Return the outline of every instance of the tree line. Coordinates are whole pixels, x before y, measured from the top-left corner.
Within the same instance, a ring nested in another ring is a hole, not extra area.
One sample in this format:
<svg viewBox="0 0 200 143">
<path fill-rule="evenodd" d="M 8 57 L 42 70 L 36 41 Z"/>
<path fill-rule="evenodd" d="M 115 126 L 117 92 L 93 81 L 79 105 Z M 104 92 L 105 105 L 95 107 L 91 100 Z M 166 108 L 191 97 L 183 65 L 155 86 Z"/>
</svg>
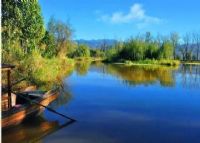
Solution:
<svg viewBox="0 0 200 143">
<path fill-rule="evenodd" d="M 43 21 L 43 19 L 41 15 L 41 10 L 39 5 L 37 1 L 35 0 L 19 0 L 15 1 L 11 0 L 2 0 L 2 33 L 2 48 L 3 58 L 5 53 L 6 54 L 16 53 L 17 50 L 25 54 L 30 53 L 33 49 L 38 48 L 41 42 L 41 40 L 44 36 L 45 32 Z"/>
<path fill-rule="evenodd" d="M 194 61 L 200 60 L 200 33 L 196 32 L 190 33 L 186 33 L 182 38 L 177 32 L 173 32 L 168 36 L 163 36 L 159 34 L 155 37 L 149 32 L 144 33 L 146 34 L 137 35 L 136 37 L 132 37 L 125 41 L 119 42 L 121 41 L 117 42 L 113 46 L 105 48 L 106 43 L 102 44 L 102 52 L 103 50 L 108 60 L 113 61 L 121 59 L 136 61 L 145 60 L 147 59 L 152 60 L 161 60 L 159 59 L 173 60 Z"/>
<path fill-rule="evenodd" d="M 44 58 L 63 57 L 75 58 L 78 57 L 101 57 L 108 60 L 112 61 L 121 59 L 137 61 L 141 60 L 150 59 L 150 60 L 155 59 L 157 60 L 162 59 L 197 60 L 200 60 L 200 33 L 196 32 L 188 33 L 181 37 L 178 33 L 174 32 L 167 36 L 163 36 L 159 34 L 154 37 L 150 32 L 132 37 L 125 41 L 117 41 L 113 46 L 108 46 L 104 40 L 99 49 L 93 49 L 86 45 L 76 43 L 72 39 L 74 31 L 68 21 L 64 22 L 53 17 L 50 18 L 46 26 L 45 25 L 41 13 L 41 9 L 38 0 L 19 0 L 15 1 L 11 0 L 2 0 L 2 53 L 3 62 L 8 61 L 9 57 L 15 59 L 19 60 L 25 57 L 30 55 L 32 51 L 37 50 Z"/>
<path fill-rule="evenodd" d="M 2 62 L 11 62 L 17 60 L 25 59 L 25 57 L 30 56 L 34 50 L 40 53 L 42 57 L 46 58 L 61 57 L 69 57 L 73 58 L 75 57 L 90 56 L 90 51 L 87 45 L 79 45 L 72 40 L 73 30 L 70 25 L 68 21 L 64 22 L 51 17 L 49 21 L 46 26 L 45 26 L 41 12 L 41 9 L 38 0 L 19 0 L 15 1 L 11 0 L 2 0 L 2 42 Z"/>
</svg>

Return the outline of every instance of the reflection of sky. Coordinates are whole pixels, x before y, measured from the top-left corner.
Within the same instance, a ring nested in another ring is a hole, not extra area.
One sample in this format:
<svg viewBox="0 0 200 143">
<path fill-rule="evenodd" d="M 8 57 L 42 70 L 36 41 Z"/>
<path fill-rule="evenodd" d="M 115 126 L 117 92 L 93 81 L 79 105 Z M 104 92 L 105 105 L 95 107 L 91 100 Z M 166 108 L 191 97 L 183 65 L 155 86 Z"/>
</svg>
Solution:
<svg viewBox="0 0 200 143">
<path fill-rule="evenodd" d="M 184 143 L 188 142 L 195 143 L 200 143 L 200 103 L 199 105 L 200 97 L 200 93 L 198 88 L 184 88 L 181 81 L 182 79 L 179 73 L 175 73 L 175 86 L 165 87 L 157 83 L 152 84 L 147 86 L 142 84 L 134 86 L 131 86 L 123 83 L 122 80 L 111 75 L 98 72 L 89 71 L 86 76 L 79 76 L 76 74 L 72 74 L 72 76 L 65 80 L 68 85 L 73 97 L 70 102 L 57 108 L 57 110 L 78 120 L 77 122 L 47 137 L 42 141 L 50 143 L 52 142 L 93 143 L 134 143 L 132 142 L 141 143 L 160 143 L 179 142 Z"/>
</svg>

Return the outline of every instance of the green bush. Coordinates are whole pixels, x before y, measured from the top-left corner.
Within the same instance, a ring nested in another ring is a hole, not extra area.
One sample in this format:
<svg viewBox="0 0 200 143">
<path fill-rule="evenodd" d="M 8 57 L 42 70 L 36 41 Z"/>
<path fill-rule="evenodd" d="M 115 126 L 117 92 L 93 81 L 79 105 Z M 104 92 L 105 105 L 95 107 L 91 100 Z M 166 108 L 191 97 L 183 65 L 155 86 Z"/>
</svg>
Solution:
<svg viewBox="0 0 200 143">
<path fill-rule="evenodd" d="M 171 43 L 170 41 L 164 41 L 161 46 L 161 44 L 159 42 L 151 40 L 148 40 L 148 42 L 144 39 L 142 39 L 132 38 L 122 44 L 120 44 L 120 49 L 118 45 L 115 45 L 111 48 L 107 50 L 106 50 L 105 54 L 107 59 L 107 61 L 112 62 L 127 61 L 125 60 L 132 61 L 144 61 L 143 63 L 150 61 L 150 63 L 154 62 L 154 59 L 156 62 L 154 63 L 157 63 L 157 60 L 170 60 L 173 58 L 173 52 L 174 48 Z M 171 61 L 170 62 L 166 62 L 173 65 L 175 63 L 171 63 Z M 167 63 L 162 63 L 165 64 Z"/>
<path fill-rule="evenodd" d="M 105 57 L 105 53 L 99 49 L 90 49 L 90 55 L 91 57 L 100 58 L 101 56 L 101 58 Z"/>
<path fill-rule="evenodd" d="M 45 87 L 50 88 L 54 85 L 59 84 L 61 84 L 62 78 L 64 78 L 64 76 L 66 76 L 71 72 L 73 68 L 73 60 L 67 58 L 55 57 L 50 59 L 48 58 L 43 58 L 38 50 L 34 50 L 31 55 L 27 57 L 23 61 L 23 65 L 22 63 L 21 67 L 24 71 L 24 73 L 31 83 L 33 83 L 41 87 Z"/>
<path fill-rule="evenodd" d="M 88 46 L 86 45 L 80 44 L 82 45 L 78 45 L 78 47 L 74 53 L 74 56 L 72 57 L 90 57 L 90 51 Z"/>
</svg>

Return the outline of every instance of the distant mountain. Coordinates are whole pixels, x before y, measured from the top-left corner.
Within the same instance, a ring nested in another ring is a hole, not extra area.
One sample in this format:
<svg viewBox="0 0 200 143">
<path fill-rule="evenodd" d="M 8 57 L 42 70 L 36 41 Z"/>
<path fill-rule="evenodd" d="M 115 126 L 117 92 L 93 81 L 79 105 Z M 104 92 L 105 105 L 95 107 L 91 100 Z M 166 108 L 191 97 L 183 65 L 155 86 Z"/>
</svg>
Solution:
<svg viewBox="0 0 200 143">
<path fill-rule="evenodd" d="M 81 40 L 76 40 L 74 41 L 78 44 L 86 44 L 87 45 L 91 48 L 101 48 L 101 45 L 106 44 L 104 45 L 110 46 L 114 45 L 117 41 L 118 40 L 110 39 L 101 39 L 93 40 L 89 40 L 79 39 Z"/>
</svg>

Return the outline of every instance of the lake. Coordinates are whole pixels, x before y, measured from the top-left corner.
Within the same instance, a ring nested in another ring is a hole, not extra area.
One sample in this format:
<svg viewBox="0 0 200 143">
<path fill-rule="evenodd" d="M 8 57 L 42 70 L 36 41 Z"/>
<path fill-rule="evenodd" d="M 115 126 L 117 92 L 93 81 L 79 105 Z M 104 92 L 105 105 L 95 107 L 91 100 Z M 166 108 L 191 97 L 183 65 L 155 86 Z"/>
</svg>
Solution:
<svg viewBox="0 0 200 143">
<path fill-rule="evenodd" d="M 77 63 L 72 74 L 63 80 L 64 90 L 62 94 L 50 107 L 55 109 L 59 112 L 71 117 L 75 118 L 78 122 L 70 123 L 65 119 L 50 112 L 45 110 L 44 114 L 33 121 L 28 121 L 10 130 L 3 132 L 3 142 L 20 142 L 35 141 L 47 143 L 133 143 L 183 143 L 200 143 L 200 66 L 194 65 L 180 65 L 180 67 L 150 66 L 129 66 L 98 63 L 80 63 Z"/>
</svg>

